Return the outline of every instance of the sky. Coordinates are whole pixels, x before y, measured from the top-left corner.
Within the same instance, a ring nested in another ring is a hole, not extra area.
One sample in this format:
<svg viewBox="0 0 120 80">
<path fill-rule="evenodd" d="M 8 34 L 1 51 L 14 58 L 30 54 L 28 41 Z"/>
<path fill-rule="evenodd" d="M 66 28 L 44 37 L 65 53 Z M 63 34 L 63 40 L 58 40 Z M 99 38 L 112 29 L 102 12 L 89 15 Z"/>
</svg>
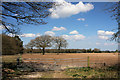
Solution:
<svg viewBox="0 0 120 80">
<path fill-rule="evenodd" d="M 115 41 L 111 41 L 109 40 L 116 31 L 113 29 L 117 29 L 117 22 L 110 17 L 112 14 L 105 11 L 104 9 L 108 7 L 106 6 L 111 6 L 112 3 L 102 2 L 83 2 L 69 3 L 65 1 L 61 0 L 65 3 L 60 2 L 55 4 L 59 4 L 62 3 L 62 5 L 55 7 L 57 6 L 54 6 L 48 10 L 51 12 L 51 15 L 50 15 L 45 19 L 48 23 L 44 25 L 31 25 L 25 24 L 20 26 L 21 28 L 22 35 L 20 35 L 24 45 L 26 44 L 32 39 L 41 35 L 45 35 L 45 34 L 53 36 L 61 36 L 67 40 L 68 44 L 68 49 L 86 49 L 93 48 L 91 49 L 97 48 L 101 50 L 114 50 L 118 49 L 118 45 Z"/>
</svg>

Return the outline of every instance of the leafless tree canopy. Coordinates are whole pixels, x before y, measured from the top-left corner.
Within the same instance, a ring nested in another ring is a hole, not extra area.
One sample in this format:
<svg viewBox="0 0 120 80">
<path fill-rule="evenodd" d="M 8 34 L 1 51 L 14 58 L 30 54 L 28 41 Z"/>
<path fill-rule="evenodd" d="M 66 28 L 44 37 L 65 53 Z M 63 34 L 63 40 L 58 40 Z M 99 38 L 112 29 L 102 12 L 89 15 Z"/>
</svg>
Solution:
<svg viewBox="0 0 120 80">
<path fill-rule="evenodd" d="M 42 47 L 43 51 L 43 56 L 45 53 L 45 48 L 47 47 L 51 47 L 52 45 L 53 38 L 51 36 L 47 35 L 45 35 L 37 37 L 29 42 L 26 46 L 28 48 L 34 49 L 32 48 L 35 47 L 39 49 L 41 49 Z"/>
<path fill-rule="evenodd" d="M 2 20 L 0 20 L 2 23 L 2 24 L 6 31 L 5 32 L 13 33 L 14 34 L 18 34 L 20 30 L 17 26 L 23 24 L 44 24 L 48 23 L 44 21 L 44 17 L 45 18 L 51 13 L 47 10 L 50 8 L 51 8 L 53 3 L 49 2 L 3 2 L 2 5 L 2 14 L 0 11 L 0 15 L 2 15 Z M 10 21 L 15 21 L 15 23 L 14 23 Z M 9 28 L 6 26 L 10 26 Z"/>
<path fill-rule="evenodd" d="M 60 37 L 54 37 L 54 43 L 57 50 L 58 48 L 58 54 L 59 54 L 60 49 L 64 47 L 65 48 L 66 48 L 68 44 L 66 40 L 64 38 Z"/>
<path fill-rule="evenodd" d="M 24 46 L 28 49 L 34 49 L 32 48 L 36 45 L 35 44 L 34 40 L 32 40 L 26 45 Z"/>
<path fill-rule="evenodd" d="M 57 50 L 58 49 L 59 50 L 64 47 L 65 48 L 66 48 L 68 44 L 66 40 L 64 38 L 60 37 L 55 37 L 47 35 L 41 35 L 43 36 L 36 37 L 36 38 L 31 40 L 25 47 L 28 49 L 33 49 L 33 47 L 38 48 L 36 49 L 41 49 L 42 47 L 43 52 L 43 56 L 45 53 L 45 49 L 46 47 L 50 47 L 55 46 Z"/>
<path fill-rule="evenodd" d="M 66 48 L 68 44 L 66 40 L 64 38 L 60 37 L 54 37 L 54 40 L 55 46 L 57 49 L 61 49 L 62 47 Z"/>
<path fill-rule="evenodd" d="M 52 37 L 48 35 L 45 35 L 35 38 L 35 40 L 34 40 L 37 48 L 42 47 L 43 48 L 47 47 L 51 47 L 52 45 Z"/>
<path fill-rule="evenodd" d="M 116 33 L 115 33 L 111 39 L 112 40 L 116 40 L 114 41 L 120 42 L 120 2 L 117 2 L 113 4 L 112 7 L 107 8 L 106 10 L 109 10 L 107 11 L 113 14 L 110 16 L 116 20 L 118 24 L 118 28 Z"/>
</svg>

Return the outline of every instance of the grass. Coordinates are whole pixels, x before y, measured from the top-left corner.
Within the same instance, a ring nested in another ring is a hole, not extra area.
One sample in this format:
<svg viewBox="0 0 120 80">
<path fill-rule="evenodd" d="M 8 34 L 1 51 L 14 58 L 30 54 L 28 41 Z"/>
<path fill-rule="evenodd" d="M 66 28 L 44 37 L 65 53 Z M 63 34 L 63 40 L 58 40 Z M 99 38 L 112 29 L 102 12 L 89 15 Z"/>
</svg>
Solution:
<svg viewBox="0 0 120 80">
<path fill-rule="evenodd" d="M 74 78 L 83 78 L 81 79 L 88 78 L 118 78 L 118 74 L 116 70 L 111 70 L 111 68 L 102 69 L 98 68 L 100 69 L 96 68 L 97 69 L 93 68 L 90 68 L 85 67 L 81 68 L 77 68 L 67 69 L 65 72 L 65 74 L 70 76 Z"/>
<path fill-rule="evenodd" d="M 17 58 L 21 55 L 2 55 L 2 62 L 6 62 L 11 63 L 12 62 L 16 62 Z"/>
</svg>

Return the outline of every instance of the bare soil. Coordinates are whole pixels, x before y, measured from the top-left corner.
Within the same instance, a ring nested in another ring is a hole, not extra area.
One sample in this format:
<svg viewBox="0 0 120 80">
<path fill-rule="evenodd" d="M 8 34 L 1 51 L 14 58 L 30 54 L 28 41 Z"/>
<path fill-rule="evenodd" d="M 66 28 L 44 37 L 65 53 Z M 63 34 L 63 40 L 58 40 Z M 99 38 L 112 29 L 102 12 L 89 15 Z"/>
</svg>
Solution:
<svg viewBox="0 0 120 80">
<path fill-rule="evenodd" d="M 87 59 L 88 55 L 89 56 L 90 64 L 90 66 L 93 66 L 98 65 L 98 66 L 102 64 L 102 66 L 104 62 L 105 64 L 103 65 L 113 65 L 118 63 L 118 53 L 62 53 L 58 55 L 54 53 L 47 53 L 44 55 L 43 55 L 39 53 L 40 54 L 36 53 L 31 53 L 33 54 L 23 54 L 22 57 L 23 59 L 27 58 L 25 59 L 32 58 L 34 59 L 35 58 L 41 59 L 39 58 L 46 59 L 47 61 L 48 58 L 57 59 L 61 59 L 76 58 Z M 77 60 L 76 61 L 77 63 Z"/>
</svg>

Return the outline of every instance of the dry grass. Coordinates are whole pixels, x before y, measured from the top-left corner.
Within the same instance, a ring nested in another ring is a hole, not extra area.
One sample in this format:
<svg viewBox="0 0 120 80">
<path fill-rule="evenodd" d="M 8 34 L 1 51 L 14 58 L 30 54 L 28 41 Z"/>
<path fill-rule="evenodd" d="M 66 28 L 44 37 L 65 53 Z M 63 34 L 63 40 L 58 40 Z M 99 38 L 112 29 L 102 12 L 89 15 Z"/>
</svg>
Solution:
<svg viewBox="0 0 120 80">
<path fill-rule="evenodd" d="M 19 56 L 20 55 L 5 55 L 3 56 L 2 57 L 2 62 L 16 62 L 16 61 Z"/>
</svg>

